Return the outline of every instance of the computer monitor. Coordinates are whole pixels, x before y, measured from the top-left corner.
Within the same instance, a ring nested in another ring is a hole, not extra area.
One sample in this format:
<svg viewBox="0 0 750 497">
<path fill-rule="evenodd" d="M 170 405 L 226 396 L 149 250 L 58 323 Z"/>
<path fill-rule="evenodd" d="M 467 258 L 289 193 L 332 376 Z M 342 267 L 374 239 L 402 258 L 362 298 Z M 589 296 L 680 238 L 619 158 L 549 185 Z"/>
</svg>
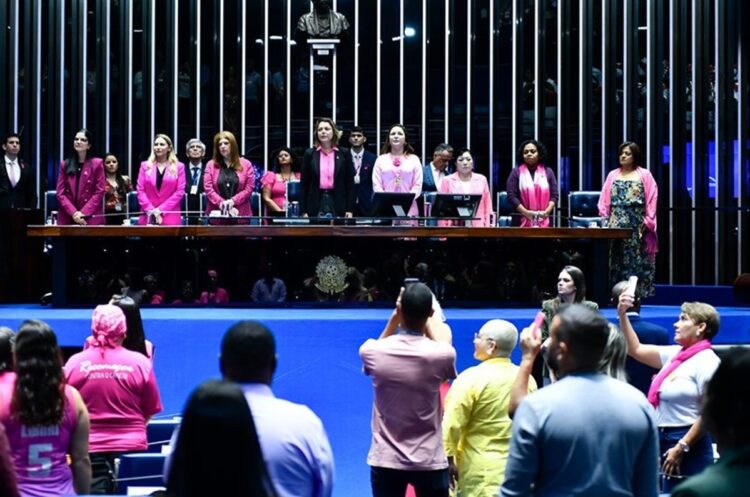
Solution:
<svg viewBox="0 0 750 497">
<path fill-rule="evenodd" d="M 373 195 L 370 212 L 370 216 L 375 217 L 405 217 L 407 216 L 415 197 L 414 193 L 407 192 L 403 193 L 387 192 L 375 192 Z"/>
<path fill-rule="evenodd" d="M 438 193 L 435 198 L 431 208 L 431 217 L 442 218 L 459 218 L 474 219 L 478 205 L 481 200 L 481 194 L 454 194 Z"/>
</svg>

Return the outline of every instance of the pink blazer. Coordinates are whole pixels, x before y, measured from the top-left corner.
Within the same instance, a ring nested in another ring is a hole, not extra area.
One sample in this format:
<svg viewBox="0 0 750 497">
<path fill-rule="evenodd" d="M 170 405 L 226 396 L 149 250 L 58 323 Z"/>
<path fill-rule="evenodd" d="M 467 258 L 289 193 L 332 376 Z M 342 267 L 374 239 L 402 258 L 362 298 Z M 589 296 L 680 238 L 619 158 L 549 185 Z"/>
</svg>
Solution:
<svg viewBox="0 0 750 497">
<path fill-rule="evenodd" d="M 640 166 L 636 170 L 640 179 L 644 186 L 645 206 L 645 216 L 643 222 L 645 229 L 643 237 L 646 253 L 653 256 L 658 252 L 658 246 L 656 214 L 658 198 L 658 187 L 650 171 Z M 600 216 L 608 218 L 610 216 L 611 194 L 611 187 L 620 172 L 621 168 L 617 168 L 609 173 L 603 186 L 598 206 Z"/>
<path fill-rule="evenodd" d="M 471 179 L 469 191 L 470 194 L 481 194 L 482 196 L 476 212 L 477 219 L 471 222 L 473 227 L 487 227 L 491 226 L 490 220 L 492 211 L 492 205 L 489 190 L 488 183 L 484 175 L 473 172 Z M 444 178 L 440 187 L 440 193 L 464 194 L 464 190 L 461 184 L 461 180 L 457 172 Z"/>
<path fill-rule="evenodd" d="M 235 208 L 237 208 L 239 216 L 253 216 L 250 203 L 250 198 L 254 188 L 255 176 L 254 169 L 250 161 L 244 158 L 240 158 L 242 169 L 238 172 L 239 184 L 237 192 L 232 198 Z M 224 199 L 220 195 L 216 184 L 217 182 L 220 170 L 215 165 L 213 160 L 209 160 L 206 166 L 204 176 L 204 190 L 206 194 L 207 202 L 206 214 L 208 214 L 213 210 L 218 210 L 220 204 Z"/>
<path fill-rule="evenodd" d="M 59 206 L 58 217 L 58 224 L 63 225 L 74 224 L 72 218 L 73 214 L 78 211 L 87 216 L 93 216 L 86 219 L 87 225 L 100 225 L 105 224 L 103 201 L 106 182 L 102 158 L 93 158 L 85 160 L 80 175 L 80 182 L 75 175 L 69 176 L 65 174 L 65 164 L 63 160 L 60 164 L 56 188 L 56 194 Z"/>
<path fill-rule="evenodd" d="M 157 170 L 157 165 L 143 161 L 140 167 L 137 183 L 137 196 L 142 213 L 139 218 L 139 225 L 144 225 L 148 222 L 147 213 L 157 207 L 162 213 L 162 225 L 178 225 L 182 224 L 181 213 L 181 205 L 182 199 L 185 194 L 185 168 L 183 162 L 176 162 L 176 173 L 170 172 L 171 165 L 167 165 L 160 190 L 156 188 Z"/>
</svg>

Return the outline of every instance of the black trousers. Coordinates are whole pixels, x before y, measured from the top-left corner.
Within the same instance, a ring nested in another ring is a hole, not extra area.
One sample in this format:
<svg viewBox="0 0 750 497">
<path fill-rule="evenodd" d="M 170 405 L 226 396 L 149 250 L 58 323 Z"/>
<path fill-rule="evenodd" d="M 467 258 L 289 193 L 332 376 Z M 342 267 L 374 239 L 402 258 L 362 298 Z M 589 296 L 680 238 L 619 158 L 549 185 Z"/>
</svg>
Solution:
<svg viewBox="0 0 750 497">
<path fill-rule="evenodd" d="M 417 497 L 449 497 L 449 476 L 447 468 L 442 470 L 413 471 L 384 468 L 371 466 L 371 484 L 373 497 L 404 497 L 408 483 L 414 487 Z"/>
</svg>

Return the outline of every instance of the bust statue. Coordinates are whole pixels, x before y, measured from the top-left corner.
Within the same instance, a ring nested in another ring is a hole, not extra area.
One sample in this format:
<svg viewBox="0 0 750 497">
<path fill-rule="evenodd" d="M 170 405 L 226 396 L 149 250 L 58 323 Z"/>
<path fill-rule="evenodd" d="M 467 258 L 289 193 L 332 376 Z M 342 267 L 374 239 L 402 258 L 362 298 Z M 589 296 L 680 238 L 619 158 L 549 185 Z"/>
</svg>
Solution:
<svg viewBox="0 0 750 497">
<path fill-rule="evenodd" d="M 331 39 L 331 38 L 342 39 L 347 38 L 350 27 L 349 23 L 344 15 L 334 11 L 331 7 L 331 0 L 312 0 L 313 6 L 313 11 L 305 14 L 299 18 L 295 32 L 295 40 L 302 42 L 310 38 Z"/>
</svg>

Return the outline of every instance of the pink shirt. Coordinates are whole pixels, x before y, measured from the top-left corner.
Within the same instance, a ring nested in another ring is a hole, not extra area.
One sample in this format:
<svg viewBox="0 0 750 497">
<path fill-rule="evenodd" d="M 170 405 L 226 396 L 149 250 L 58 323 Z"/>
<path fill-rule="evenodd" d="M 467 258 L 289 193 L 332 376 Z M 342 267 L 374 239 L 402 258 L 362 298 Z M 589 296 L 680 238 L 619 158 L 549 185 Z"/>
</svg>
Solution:
<svg viewBox="0 0 750 497">
<path fill-rule="evenodd" d="M 16 373 L 12 371 L 8 371 L 0 374 L 0 389 L 5 385 L 9 385 L 11 389 L 14 388 L 16 377 Z"/>
<path fill-rule="evenodd" d="M 75 495 L 72 473 L 65 457 L 69 450 L 71 436 L 77 425 L 75 399 L 72 386 L 65 386 L 65 400 L 62 423 L 58 426 L 28 427 L 22 425 L 10 415 L 10 406 L 13 388 L 6 385 L 0 391 L 2 402 L 0 406 L 0 422 L 5 425 L 9 443 L 12 449 L 12 457 L 16 470 L 19 492 L 22 497 L 56 497 L 62 495 Z"/>
<path fill-rule="evenodd" d="M 444 178 L 439 189 L 440 193 L 469 194 L 481 194 L 482 196 L 475 215 L 476 219 L 472 221 L 472 226 L 477 227 L 487 227 L 491 226 L 491 221 L 492 206 L 487 179 L 481 174 L 472 172 L 471 178 L 469 182 L 463 182 L 457 172 Z M 468 183 L 468 188 L 463 187 Z"/>
<path fill-rule="evenodd" d="M 364 365 L 364 372 L 372 377 L 374 396 L 371 425 L 372 431 L 372 440 L 367 462 L 370 466 L 404 470 L 440 470 L 448 466 L 443 446 L 441 428 L 442 408 L 440 400 L 440 386 L 446 380 L 455 378 L 455 350 L 450 344 L 431 340 L 421 335 L 399 334 L 377 340 L 369 339 L 360 348 L 359 353 Z"/>
<path fill-rule="evenodd" d="M 89 410 L 91 425 L 89 444 L 91 453 L 102 452 L 129 451 L 147 450 L 146 420 L 163 409 L 151 360 L 140 353 L 128 350 L 123 347 L 111 348 L 92 347 L 72 356 L 64 366 L 67 383 L 77 388 Z"/>
<path fill-rule="evenodd" d="M 422 192 L 423 174 L 423 170 L 419 158 L 413 154 L 406 155 L 394 158 L 390 153 L 380 155 L 377 159 L 373 168 L 372 179 L 374 192 L 410 192 L 415 194 L 415 199 L 407 215 L 414 217 L 418 215 L 418 211 L 416 199 Z M 395 161 L 399 165 L 394 165 Z"/>
<path fill-rule="evenodd" d="M 261 183 L 262 183 L 263 188 L 269 187 L 271 194 L 271 199 L 279 208 L 283 210 L 285 209 L 286 186 L 286 181 L 284 181 L 279 173 L 270 172 L 263 176 Z M 296 172 L 292 175 L 297 181 L 300 177 L 300 173 Z"/>
<path fill-rule="evenodd" d="M 322 190 L 334 189 L 335 159 L 335 152 L 338 151 L 338 147 L 333 147 L 330 151 L 326 152 L 320 146 L 316 148 L 320 155 L 319 163 L 320 171 L 320 181 L 319 188 Z"/>
</svg>

